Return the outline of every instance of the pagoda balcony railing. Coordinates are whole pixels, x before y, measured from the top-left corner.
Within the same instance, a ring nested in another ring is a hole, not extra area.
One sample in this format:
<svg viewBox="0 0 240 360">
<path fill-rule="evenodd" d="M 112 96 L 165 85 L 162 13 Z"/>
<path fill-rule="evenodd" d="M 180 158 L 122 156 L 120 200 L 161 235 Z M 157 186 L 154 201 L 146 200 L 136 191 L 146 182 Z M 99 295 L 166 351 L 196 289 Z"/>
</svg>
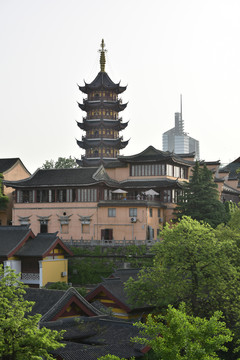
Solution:
<svg viewBox="0 0 240 360">
<path fill-rule="evenodd" d="M 110 115 L 104 115 L 100 117 L 99 118 L 99 114 L 94 114 L 96 115 L 91 115 L 86 118 L 83 118 L 83 121 L 92 121 L 90 120 L 94 121 L 107 120 L 113 121 L 114 120 L 118 120 L 122 121 L 122 118 L 118 118 L 119 117 L 115 116 L 114 117 Z"/>
<path fill-rule="evenodd" d="M 121 138 L 121 139 L 123 138 L 118 136 L 113 138 L 112 135 L 106 135 L 108 134 L 103 135 L 99 135 L 99 134 L 97 135 L 91 135 L 87 137 L 86 136 L 82 136 L 82 141 L 87 140 L 115 140 Z"/>
<path fill-rule="evenodd" d="M 118 98 L 114 97 L 116 98 L 111 97 L 107 96 L 109 97 L 105 96 L 105 97 L 102 96 L 98 98 L 84 98 L 84 101 L 90 101 L 88 102 L 97 101 L 103 101 L 101 100 L 106 101 L 111 101 L 115 102 L 118 101 Z"/>
</svg>

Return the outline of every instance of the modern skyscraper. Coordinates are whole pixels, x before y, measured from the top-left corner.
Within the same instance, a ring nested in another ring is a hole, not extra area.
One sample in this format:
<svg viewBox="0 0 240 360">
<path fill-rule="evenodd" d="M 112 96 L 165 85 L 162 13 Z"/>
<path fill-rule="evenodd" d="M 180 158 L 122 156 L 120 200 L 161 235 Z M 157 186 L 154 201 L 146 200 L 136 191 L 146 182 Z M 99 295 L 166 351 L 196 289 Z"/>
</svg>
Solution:
<svg viewBox="0 0 240 360">
<path fill-rule="evenodd" d="M 175 127 L 163 133 L 162 138 L 162 151 L 168 151 L 173 152 L 177 154 L 186 154 L 194 152 L 195 154 L 195 158 L 198 159 L 200 158 L 199 147 L 199 141 L 189 136 L 184 130 L 184 121 L 182 115 L 182 95 L 180 101 L 180 112 L 175 112 Z"/>
</svg>

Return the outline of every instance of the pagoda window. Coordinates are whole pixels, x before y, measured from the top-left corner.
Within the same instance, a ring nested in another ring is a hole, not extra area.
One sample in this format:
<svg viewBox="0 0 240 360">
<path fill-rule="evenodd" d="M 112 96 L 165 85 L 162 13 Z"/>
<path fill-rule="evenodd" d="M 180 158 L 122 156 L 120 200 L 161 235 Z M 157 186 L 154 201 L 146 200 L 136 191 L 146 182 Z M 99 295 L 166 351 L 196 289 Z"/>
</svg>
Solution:
<svg viewBox="0 0 240 360">
<path fill-rule="evenodd" d="M 94 136 L 98 136 L 99 135 L 99 131 L 97 130 L 94 132 Z"/>
<path fill-rule="evenodd" d="M 99 154 L 98 150 L 95 150 L 94 153 L 95 156 L 98 156 Z"/>
<path fill-rule="evenodd" d="M 97 92 L 94 96 L 95 98 L 99 98 L 100 96 L 99 92 L 98 94 Z"/>
</svg>

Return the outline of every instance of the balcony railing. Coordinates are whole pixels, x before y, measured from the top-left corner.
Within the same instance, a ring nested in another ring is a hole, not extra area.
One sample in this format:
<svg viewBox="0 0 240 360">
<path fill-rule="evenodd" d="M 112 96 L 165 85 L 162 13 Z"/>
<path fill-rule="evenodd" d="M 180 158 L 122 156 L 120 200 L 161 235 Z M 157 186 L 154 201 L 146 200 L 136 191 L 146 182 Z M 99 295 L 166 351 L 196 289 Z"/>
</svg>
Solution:
<svg viewBox="0 0 240 360">
<path fill-rule="evenodd" d="M 21 276 L 21 281 L 25 284 L 39 284 L 40 282 L 40 278 L 39 273 L 22 273 Z"/>
</svg>

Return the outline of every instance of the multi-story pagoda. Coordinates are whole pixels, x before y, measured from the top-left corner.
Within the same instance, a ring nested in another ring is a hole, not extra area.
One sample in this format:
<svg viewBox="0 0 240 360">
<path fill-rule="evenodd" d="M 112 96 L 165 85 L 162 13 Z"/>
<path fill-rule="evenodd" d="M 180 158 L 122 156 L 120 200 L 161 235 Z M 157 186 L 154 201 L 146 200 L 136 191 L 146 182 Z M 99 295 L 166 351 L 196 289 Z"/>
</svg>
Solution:
<svg viewBox="0 0 240 360">
<path fill-rule="evenodd" d="M 123 123 L 121 118 L 119 118 L 119 112 L 123 111 L 128 104 L 122 104 L 122 100 L 117 97 L 126 90 L 126 86 L 120 86 L 120 83 L 117 84 L 113 82 L 105 71 L 105 66 L 106 62 L 105 55 L 105 46 L 104 41 L 102 39 L 100 53 L 100 71 L 94 80 L 88 85 L 85 81 L 85 86 L 79 86 L 79 90 L 88 95 L 87 98 L 83 100 L 83 104 L 78 104 L 81 110 L 86 111 L 86 117 L 83 118 L 83 122 L 77 122 L 79 127 L 86 132 L 86 136 L 83 136 L 81 141 L 77 140 L 77 144 L 83 149 L 85 149 L 85 156 L 81 156 L 81 160 L 77 160 L 78 164 L 82 166 L 97 166 L 101 164 L 106 164 L 116 159 L 119 155 L 119 151 L 127 146 L 128 141 L 123 141 L 123 138 L 119 136 L 119 132 L 127 127 L 128 123 L 129 122 Z"/>
</svg>

